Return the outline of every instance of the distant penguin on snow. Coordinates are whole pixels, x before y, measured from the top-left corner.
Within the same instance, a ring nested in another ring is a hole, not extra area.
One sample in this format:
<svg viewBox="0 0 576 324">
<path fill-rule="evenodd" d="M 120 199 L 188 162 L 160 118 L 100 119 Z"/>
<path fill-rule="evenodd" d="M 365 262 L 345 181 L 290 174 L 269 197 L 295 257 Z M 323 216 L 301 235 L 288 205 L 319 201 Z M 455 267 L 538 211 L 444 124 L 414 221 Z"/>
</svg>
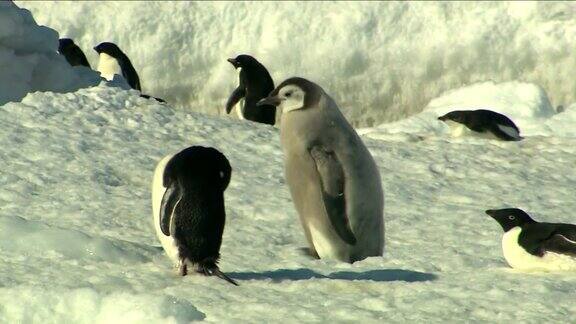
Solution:
<svg viewBox="0 0 576 324">
<path fill-rule="evenodd" d="M 262 123 L 275 125 L 276 107 L 270 105 L 256 106 L 259 100 L 266 97 L 274 88 L 274 83 L 269 73 L 265 67 L 253 57 L 248 55 L 240 55 L 235 58 L 227 59 L 235 68 L 241 68 L 239 76 L 239 85 L 231 94 L 226 104 L 226 112 L 229 114 L 233 107 L 237 104 L 240 99 L 244 98 L 244 103 L 243 107 L 237 107 L 240 118 Z"/>
<path fill-rule="evenodd" d="M 520 131 L 513 121 L 501 114 L 493 111 L 481 109 L 472 111 L 465 110 L 453 111 L 437 118 L 439 120 L 445 122 L 451 127 L 453 136 L 456 137 L 463 135 L 468 130 L 479 133 L 487 137 L 507 141 L 517 141 L 521 140 Z"/>
<path fill-rule="evenodd" d="M 120 49 L 116 44 L 109 42 L 103 42 L 93 48 L 99 55 L 99 63 L 97 69 L 105 79 L 112 80 L 115 74 L 122 76 L 132 88 L 141 91 L 140 81 L 137 73 L 128 57 Z"/>
<path fill-rule="evenodd" d="M 58 52 L 65 57 L 68 62 L 71 66 L 85 66 L 91 69 L 91 67 L 85 55 L 81 49 L 74 43 L 72 39 L 68 38 L 63 38 L 59 40 L 59 47 Z"/>
<path fill-rule="evenodd" d="M 132 88 L 136 90 L 141 91 L 140 79 L 135 69 L 126 54 L 124 54 L 116 44 L 109 42 L 103 42 L 93 48 L 99 55 L 99 63 L 97 69 L 106 80 L 113 80 L 114 75 L 122 76 L 130 86 Z M 165 103 L 166 101 L 163 99 L 144 94 L 139 96 L 146 99 L 152 98 L 159 102 Z"/>
<path fill-rule="evenodd" d="M 512 268 L 524 270 L 576 270 L 576 225 L 560 223 L 540 223 L 535 221 L 523 210 L 515 208 L 506 208 L 508 209 L 489 210 L 485 212 L 496 220 L 501 226 L 505 232 L 502 239 L 502 247 L 504 256 L 507 262 Z"/>
<path fill-rule="evenodd" d="M 282 148 L 284 152 L 285 176 L 312 254 L 324 259 L 334 259 L 351 263 L 373 256 L 382 256 L 384 243 L 383 194 L 379 172 L 374 160 L 358 135 L 342 114 L 333 99 L 319 86 L 305 79 L 295 77 L 288 79 L 281 84 L 266 98 L 260 101 L 258 105 L 273 105 L 283 109 L 280 128 Z"/>
<path fill-rule="evenodd" d="M 219 270 L 217 263 L 220 257 L 220 249 L 225 222 L 224 191 L 228 186 L 231 176 L 231 167 L 225 156 L 216 149 L 198 146 L 191 146 L 174 155 L 170 155 L 161 160 L 156 167 L 152 187 L 153 220 L 157 235 L 170 259 L 178 265 L 179 274 L 184 276 L 188 273 L 189 267 L 193 267 L 197 273 L 209 276 L 214 275 L 236 285 L 238 284 Z"/>
</svg>

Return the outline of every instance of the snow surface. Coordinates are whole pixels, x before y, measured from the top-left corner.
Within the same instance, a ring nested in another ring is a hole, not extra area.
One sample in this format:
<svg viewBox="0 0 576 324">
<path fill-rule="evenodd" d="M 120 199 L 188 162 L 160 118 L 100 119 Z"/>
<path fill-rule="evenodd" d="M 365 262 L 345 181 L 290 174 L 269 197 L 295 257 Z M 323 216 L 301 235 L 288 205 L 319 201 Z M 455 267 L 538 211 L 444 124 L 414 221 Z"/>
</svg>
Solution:
<svg viewBox="0 0 576 324">
<path fill-rule="evenodd" d="M 29 11 L 18 7 L 9 1 L 1 1 L 0 6 L 0 105 L 10 101 L 20 101 L 27 93 L 37 91 L 46 91 L 67 92 L 74 91 L 80 88 L 98 84 L 100 80 L 99 75 L 91 70 L 84 67 L 71 67 L 62 56 L 57 53 L 58 47 L 58 33 L 52 29 L 37 24 Z"/>
<path fill-rule="evenodd" d="M 127 54 L 140 75 L 144 92 L 167 100 L 179 108 L 224 115 L 225 101 L 238 82 L 236 72 L 226 59 L 240 53 L 251 53 L 266 66 L 277 84 L 286 78 L 297 75 L 311 79 L 322 85 L 339 103 L 345 114 L 355 125 L 365 127 L 400 119 L 421 111 L 430 100 L 451 89 L 479 82 L 502 82 L 518 80 L 539 84 L 549 95 L 554 106 L 576 102 L 576 57 L 573 52 L 576 35 L 576 6 L 571 2 L 323 2 L 134 2 L 100 1 L 73 2 L 61 1 L 17 1 L 19 6 L 30 9 L 39 22 L 59 31 L 62 37 L 71 37 L 85 52 L 92 65 L 96 66 L 97 55 L 91 48 L 103 41 L 115 41 Z"/>
<path fill-rule="evenodd" d="M 548 136 L 535 136 L 513 143 L 467 138 L 454 139 L 440 135 L 399 139 L 393 134 L 376 139 L 364 138 L 380 169 L 385 190 L 387 235 L 385 255 L 350 264 L 310 259 L 298 249 L 305 246 L 305 240 L 283 176 L 278 130 L 270 126 L 176 110 L 139 97 L 137 91 L 102 85 L 65 94 L 47 93 L 28 94 L 21 103 L 9 103 L 0 107 L 0 160 L 4 163 L 0 181 L 0 322 L 85 323 L 132 323 L 151 322 L 184 323 L 196 320 L 221 323 L 287 321 L 368 322 L 568 322 L 576 315 L 571 298 L 576 287 L 575 273 L 524 273 L 508 269 L 500 247 L 502 230 L 483 210 L 511 206 L 521 207 L 542 221 L 573 222 L 576 138 L 563 136 L 564 129 Z M 214 145 L 228 157 L 233 168 L 232 181 L 226 195 L 227 223 L 223 240 L 221 268 L 241 284 L 235 288 L 220 279 L 196 276 L 178 277 L 155 236 L 151 216 L 150 186 L 154 167 L 162 156 L 190 145 Z M 538 87 L 528 87 L 527 98 L 538 98 Z M 534 115 L 542 115 L 543 107 L 527 105 Z M 461 100 L 456 90 L 453 100 Z M 563 114 L 575 111 L 571 106 Z"/>
</svg>

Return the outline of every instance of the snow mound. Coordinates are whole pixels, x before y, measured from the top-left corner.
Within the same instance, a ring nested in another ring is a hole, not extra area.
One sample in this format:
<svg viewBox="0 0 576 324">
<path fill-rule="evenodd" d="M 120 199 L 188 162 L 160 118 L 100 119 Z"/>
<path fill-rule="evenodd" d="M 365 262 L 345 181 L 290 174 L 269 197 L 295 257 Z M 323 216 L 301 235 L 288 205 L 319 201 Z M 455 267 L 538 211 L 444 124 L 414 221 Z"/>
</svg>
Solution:
<svg viewBox="0 0 576 324">
<path fill-rule="evenodd" d="M 6 323 L 136 323 L 187 323 L 204 319 L 205 315 L 188 302 L 171 296 L 144 296 L 131 293 L 101 293 L 89 288 L 48 290 L 37 287 L 24 287 L 17 289 L 0 288 L 0 321 Z"/>
<path fill-rule="evenodd" d="M 101 79 L 97 73 L 84 67 L 74 68 L 70 66 L 62 56 L 57 53 L 58 45 L 58 33 L 52 29 L 44 26 L 38 26 L 31 14 L 28 10 L 21 9 L 9 1 L 1 1 L 0 6 L 0 105 L 10 101 L 20 101 L 28 92 L 41 91 L 68 92 L 99 83 Z"/>
<path fill-rule="evenodd" d="M 146 262 L 149 258 L 134 250 L 134 244 L 120 241 L 114 242 L 108 239 L 91 236 L 79 231 L 53 228 L 39 222 L 29 221 L 20 217 L 0 217 L 0 236 L 11 239 L 0 241 L 0 248 L 3 252 L 24 255 L 34 254 L 57 259 L 62 258 L 80 260 L 87 262 L 100 262 L 104 261 L 117 263 L 132 262 Z"/>
<path fill-rule="evenodd" d="M 145 2 L 92 1 L 80 2 L 58 1 L 54 2 L 18 1 L 18 5 L 31 9 L 38 21 L 59 31 L 63 36 L 73 38 L 86 53 L 94 67 L 97 57 L 92 47 L 103 41 L 112 41 L 118 44 L 130 58 L 141 78 L 144 93 L 160 97 L 181 108 L 216 114 L 224 114 L 224 106 L 227 98 L 238 82 L 236 72 L 226 59 L 240 53 L 252 54 L 268 68 L 276 84 L 291 76 L 303 76 L 320 84 L 336 99 L 345 114 L 355 126 L 372 126 L 409 116 L 421 111 L 430 100 L 451 89 L 486 81 L 503 82 L 518 80 L 537 84 L 546 90 L 554 104 L 567 106 L 576 100 L 576 57 L 573 50 L 576 37 L 576 7 L 570 2 L 258 2 Z"/>
<path fill-rule="evenodd" d="M 552 130 L 548 125 L 552 117 L 563 120 L 562 115 L 557 115 L 544 90 L 538 85 L 514 81 L 503 83 L 485 82 L 447 91 L 439 97 L 432 100 L 421 113 L 400 121 L 381 125 L 372 129 L 366 129 L 359 131 L 372 138 L 383 138 L 404 140 L 416 136 L 448 136 L 450 129 L 446 123 L 437 120 L 438 117 L 454 110 L 467 110 L 486 109 L 498 112 L 511 118 L 520 129 L 522 136 L 547 135 L 559 135 L 563 136 L 569 134 L 571 128 Z M 570 114 L 568 108 L 564 115 Z"/>
</svg>

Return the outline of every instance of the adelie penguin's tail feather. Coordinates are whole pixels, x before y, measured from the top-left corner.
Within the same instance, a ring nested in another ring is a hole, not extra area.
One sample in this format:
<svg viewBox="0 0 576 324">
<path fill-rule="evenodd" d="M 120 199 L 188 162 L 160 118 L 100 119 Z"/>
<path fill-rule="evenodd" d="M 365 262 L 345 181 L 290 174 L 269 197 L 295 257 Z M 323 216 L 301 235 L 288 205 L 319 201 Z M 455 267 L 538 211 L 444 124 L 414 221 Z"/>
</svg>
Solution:
<svg viewBox="0 0 576 324">
<path fill-rule="evenodd" d="M 222 272 L 220 270 L 216 264 L 212 262 L 211 264 L 200 264 L 198 268 L 198 272 L 204 275 L 209 276 L 216 276 L 228 282 L 237 286 L 239 286 L 239 284 L 235 281 L 226 275 Z"/>
<path fill-rule="evenodd" d="M 239 286 L 239 284 L 235 281 L 222 272 L 217 268 L 216 268 L 212 270 L 213 275 L 214 275 L 236 286 Z"/>
</svg>

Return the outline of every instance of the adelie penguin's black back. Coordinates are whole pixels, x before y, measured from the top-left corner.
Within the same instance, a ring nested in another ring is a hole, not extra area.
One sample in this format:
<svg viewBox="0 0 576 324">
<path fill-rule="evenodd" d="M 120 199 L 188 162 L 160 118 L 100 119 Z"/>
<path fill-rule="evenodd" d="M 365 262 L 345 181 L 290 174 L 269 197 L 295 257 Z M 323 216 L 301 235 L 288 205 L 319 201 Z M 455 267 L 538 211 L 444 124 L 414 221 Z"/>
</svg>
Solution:
<svg viewBox="0 0 576 324">
<path fill-rule="evenodd" d="M 74 43 L 72 39 L 67 38 L 59 39 L 59 47 L 58 52 L 65 57 L 68 63 L 72 66 L 85 66 L 91 68 L 89 63 L 85 55 L 81 49 Z"/>
<path fill-rule="evenodd" d="M 276 116 L 276 107 L 269 105 L 257 106 L 258 101 L 268 96 L 274 89 L 274 82 L 267 69 L 259 62 L 254 58 L 248 55 L 240 55 L 234 59 L 242 69 L 239 78 L 239 86 L 231 95 L 227 104 L 227 111 L 229 112 L 232 106 L 237 103 L 243 96 L 245 100 L 243 112 L 244 118 L 249 120 L 267 124 L 274 125 Z"/>
<path fill-rule="evenodd" d="M 175 155 L 166 166 L 163 179 L 164 186 L 168 188 L 175 186 L 174 194 L 178 195 L 178 202 L 175 207 L 173 216 L 175 227 L 175 233 L 171 233 L 179 243 L 179 253 L 181 257 L 201 266 L 215 267 L 220 255 L 219 254 L 225 222 L 224 191 L 227 187 L 231 177 L 231 167 L 224 155 L 212 148 L 195 146 L 186 149 Z"/>
</svg>

